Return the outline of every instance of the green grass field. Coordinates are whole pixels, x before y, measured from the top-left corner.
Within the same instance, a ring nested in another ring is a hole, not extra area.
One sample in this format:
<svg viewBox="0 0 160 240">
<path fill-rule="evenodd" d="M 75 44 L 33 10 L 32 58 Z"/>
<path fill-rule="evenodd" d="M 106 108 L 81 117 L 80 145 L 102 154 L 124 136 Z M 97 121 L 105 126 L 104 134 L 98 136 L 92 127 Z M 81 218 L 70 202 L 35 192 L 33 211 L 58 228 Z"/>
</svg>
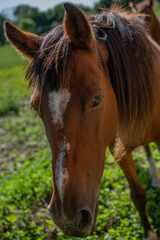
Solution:
<svg viewBox="0 0 160 240">
<path fill-rule="evenodd" d="M 11 46 L 7 45 L 0 48 L 0 239 L 9 240 L 28 240 L 55 239 L 60 240 L 68 239 L 72 240 L 76 238 L 66 238 L 59 229 L 53 224 L 48 211 L 46 208 L 50 200 L 52 189 L 51 154 L 46 138 L 42 124 L 36 113 L 30 109 L 29 98 L 31 94 L 31 89 L 27 91 L 27 84 L 24 80 L 25 70 L 23 66 L 23 61 Z M 101 184 L 99 203 L 99 214 L 97 220 L 96 229 L 94 233 L 85 239 L 92 240 L 101 239 L 114 240 L 139 240 L 143 239 L 143 230 L 139 216 L 130 198 L 130 191 L 126 180 L 118 165 L 112 166 L 114 162 L 107 149 L 105 168 Z M 143 148 L 140 148 L 134 155 L 140 181 L 147 191 L 148 205 L 150 220 L 155 230 L 157 230 L 160 238 L 160 190 L 153 189 L 150 185 L 151 181 L 148 175 L 148 165 Z M 157 160 L 157 164 L 160 170 L 160 154 L 154 144 L 151 144 L 153 157 Z"/>
</svg>

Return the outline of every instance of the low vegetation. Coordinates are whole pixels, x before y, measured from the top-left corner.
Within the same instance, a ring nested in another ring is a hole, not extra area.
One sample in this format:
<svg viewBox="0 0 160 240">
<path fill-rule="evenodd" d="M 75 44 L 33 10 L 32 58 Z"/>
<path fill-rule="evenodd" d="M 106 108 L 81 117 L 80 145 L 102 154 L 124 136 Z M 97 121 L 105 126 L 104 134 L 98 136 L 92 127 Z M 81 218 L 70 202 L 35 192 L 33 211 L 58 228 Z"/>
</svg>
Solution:
<svg viewBox="0 0 160 240">
<path fill-rule="evenodd" d="M 30 109 L 29 98 L 31 94 L 31 90 L 27 90 L 27 84 L 24 80 L 25 70 L 23 66 L 23 61 L 9 45 L 0 48 L 0 140 L 0 235 L 0 239 L 9 240 L 52 239 L 63 240 L 68 239 L 73 240 L 76 238 L 68 238 L 61 233 L 53 223 L 48 212 L 47 207 L 50 200 L 52 189 L 51 154 L 46 138 L 42 124 L 36 113 Z M 130 198 L 130 191 L 125 177 L 118 165 L 113 166 L 114 162 L 108 150 L 106 150 L 106 159 L 105 168 L 101 184 L 99 203 L 99 214 L 97 219 L 96 230 L 92 235 L 86 238 L 88 240 L 104 239 L 111 240 L 139 240 L 143 239 L 143 231 L 139 216 Z M 133 155 L 136 165 L 140 181 L 147 191 L 148 205 L 150 220 L 155 230 L 157 230 L 160 238 L 160 190 L 150 187 L 151 180 L 148 174 L 148 165 L 143 147 L 138 149 Z M 160 154 L 153 142 L 151 145 L 153 157 L 157 160 L 157 164 L 160 170 Z"/>
</svg>

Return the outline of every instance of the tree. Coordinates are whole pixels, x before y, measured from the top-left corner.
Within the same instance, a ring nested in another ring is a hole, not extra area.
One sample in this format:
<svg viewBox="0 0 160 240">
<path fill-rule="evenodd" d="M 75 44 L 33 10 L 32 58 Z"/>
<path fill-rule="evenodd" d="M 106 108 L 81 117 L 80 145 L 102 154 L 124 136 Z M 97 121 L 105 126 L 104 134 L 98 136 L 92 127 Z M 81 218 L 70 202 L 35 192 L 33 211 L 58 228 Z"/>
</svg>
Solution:
<svg viewBox="0 0 160 240">
<path fill-rule="evenodd" d="M 1 32 L 0 37 L 0 45 L 4 45 L 5 43 L 5 38 L 4 33 L 3 24 L 6 19 L 1 15 L 0 16 L 0 34 Z"/>
<path fill-rule="evenodd" d="M 101 0 L 97 3 L 96 3 L 94 8 L 96 9 L 94 10 L 98 10 L 100 8 L 104 7 L 109 8 L 111 6 L 112 2 L 112 0 Z"/>
<path fill-rule="evenodd" d="M 60 23 L 62 22 L 64 15 L 64 8 L 63 4 L 60 4 L 56 6 L 55 7 L 53 10 L 55 20 Z"/>
<path fill-rule="evenodd" d="M 29 32 L 34 32 L 36 27 L 36 24 L 33 19 L 29 18 L 23 18 L 20 22 L 18 26 L 19 28 Z"/>
<path fill-rule="evenodd" d="M 17 7 L 16 8 L 14 12 L 14 15 L 16 19 L 17 24 L 18 23 L 22 20 L 20 19 L 27 18 L 33 18 L 31 17 L 35 14 L 37 14 L 38 10 L 38 8 L 27 6 L 29 5 L 21 5 Z"/>
<path fill-rule="evenodd" d="M 62 23 L 64 15 L 64 8 L 63 4 L 57 4 L 59 5 L 55 6 L 55 8 L 51 9 L 49 9 L 46 13 L 48 17 L 49 18 L 53 21 L 52 22 L 50 26 L 52 27 L 50 28 L 53 28 L 59 24 Z M 79 7 L 84 11 L 87 13 L 90 13 L 92 11 L 91 8 L 84 6 L 80 4 L 81 5 L 76 5 Z"/>
</svg>

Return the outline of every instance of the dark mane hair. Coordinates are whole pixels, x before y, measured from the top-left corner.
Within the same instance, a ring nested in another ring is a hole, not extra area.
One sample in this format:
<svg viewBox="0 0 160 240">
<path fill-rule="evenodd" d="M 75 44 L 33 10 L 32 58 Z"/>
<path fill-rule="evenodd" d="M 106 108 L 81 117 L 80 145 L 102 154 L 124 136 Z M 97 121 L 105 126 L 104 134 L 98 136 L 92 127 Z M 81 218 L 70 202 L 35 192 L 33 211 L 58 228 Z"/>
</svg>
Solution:
<svg viewBox="0 0 160 240">
<path fill-rule="evenodd" d="M 133 15 L 128 14 L 116 9 L 109 12 L 104 11 L 104 12 L 93 17 L 90 20 L 97 41 L 101 41 L 107 49 L 109 53 L 109 61 L 106 67 L 108 69 L 111 83 L 117 99 L 119 116 L 118 125 L 118 133 L 125 146 L 132 146 L 132 139 L 139 139 L 143 137 L 152 112 L 153 100 L 153 58 L 152 48 L 147 36 L 143 24 Z M 68 41 L 63 32 L 63 25 L 57 27 L 44 38 L 41 48 L 34 60 L 29 67 L 26 77 L 31 78 L 30 85 L 35 84 L 36 80 L 40 85 L 49 86 L 50 90 L 56 89 L 56 90 L 67 85 L 68 86 L 69 77 L 72 71 L 72 46 Z M 102 39 L 103 32 L 106 35 L 106 39 Z"/>
<path fill-rule="evenodd" d="M 128 15 L 115 8 L 111 13 L 104 12 L 92 18 L 93 23 L 99 26 L 100 29 L 106 33 L 107 39 L 104 43 L 109 52 L 109 61 L 108 66 L 111 83 L 115 93 L 117 100 L 119 116 L 118 125 L 118 135 L 125 146 L 132 146 L 132 139 L 140 140 L 144 134 L 148 123 L 152 116 L 153 98 L 153 55 L 152 48 L 145 31 L 145 26 L 140 22 L 138 18 L 133 15 Z M 95 38 L 99 38 L 98 33 Z"/>
<path fill-rule="evenodd" d="M 72 56 L 71 45 L 64 34 L 63 27 L 63 25 L 59 25 L 47 34 L 45 36 L 42 42 L 40 50 L 37 53 L 34 59 L 30 65 L 27 71 L 26 75 L 26 79 L 30 79 L 29 84 L 29 86 L 37 84 L 40 90 L 44 87 L 48 87 L 50 91 L 54 90 L 54 89 L 58 91 L 61 88 L 68 87 L 69 82 L 67 81 L 72 71 Z"/>
</svg>

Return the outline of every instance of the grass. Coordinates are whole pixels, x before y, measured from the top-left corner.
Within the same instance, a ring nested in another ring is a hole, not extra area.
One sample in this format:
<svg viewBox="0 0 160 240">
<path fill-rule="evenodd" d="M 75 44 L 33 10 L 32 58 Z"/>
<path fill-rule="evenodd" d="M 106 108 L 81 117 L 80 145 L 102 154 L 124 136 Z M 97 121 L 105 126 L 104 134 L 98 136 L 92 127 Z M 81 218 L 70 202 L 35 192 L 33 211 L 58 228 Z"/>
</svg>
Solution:
<svg viewBox="0 0 160 240">
<path fill-rule="evenodd" d="M 0 149 L 0 239 L 9 240 L 7 239 L 25 240 L 58 239 L 56 240 L 68 239 L 73 240 L 78 238 L 68 238 L 54 225 L 46 208 L 50 200 L 52 189 L 51 154 L 41 122 L 36 113 L 30 109 L 29 98 L 31 91 L 26 89 L 27 85 L 24 80 L 25 71 L 21 66 L 23 62 L 12 48 L 8 45 L 0 49 L 1 54 L 0 65 Z M 113 160 L 107 149 L 106 151 L 106 159 L 105 168 L 101 184 L 99 203 L 99 214 L 97 220 L 95 232 L 90 236 L 84 239 L 90 240 L 103 239 L 112 240 L 132 240 L 143 239 L 143 230 L 138 213 L 135 208 L 130 198 L 130 191 L 125 177 L 118 165 L 113 167 Z M 148 164 L 146 160 L 146 156 L 142 148 L 134 153 L 134 157 L 140 180 L 143 186 L 146 188 L 148 200 L 148 207 L 150 215 L 150 220 L 155 230 L 157 230 L 160 238 L 160 191 L 150 187 L 151 180 L 148 175 Z M 151 144 L 153 157 L 157 159 L 157 163 L 160 170 L 160 154 L 154 144 Z"/>
<path fill-rule="evenodd" d="M 15 50 L 11 45 L 7 44 L 6 45 L 0 48 L 0 69 L 2 70 L 6 69 L 10 69 L 14 67 L 20 66 L 24 62 L 22 58 Z"/>
<path fill-rule="evenodd" d="M 9 115 L 14 113 L 18 114 L 20 107 L 20 99 L 24 98 L 28 96 L 28 92 L 26 90 L 26 84 L 24 81 L 24 64 L 23 66 L 24 61 L 19 57 L 17 53 L 10 45 L 6 45 L 6 46 L 0 48 L 0 58 L 1 56 L 0 64 L 0 90 L 1 88 L 0 95 L 0 116 Z"/>
</svg>

